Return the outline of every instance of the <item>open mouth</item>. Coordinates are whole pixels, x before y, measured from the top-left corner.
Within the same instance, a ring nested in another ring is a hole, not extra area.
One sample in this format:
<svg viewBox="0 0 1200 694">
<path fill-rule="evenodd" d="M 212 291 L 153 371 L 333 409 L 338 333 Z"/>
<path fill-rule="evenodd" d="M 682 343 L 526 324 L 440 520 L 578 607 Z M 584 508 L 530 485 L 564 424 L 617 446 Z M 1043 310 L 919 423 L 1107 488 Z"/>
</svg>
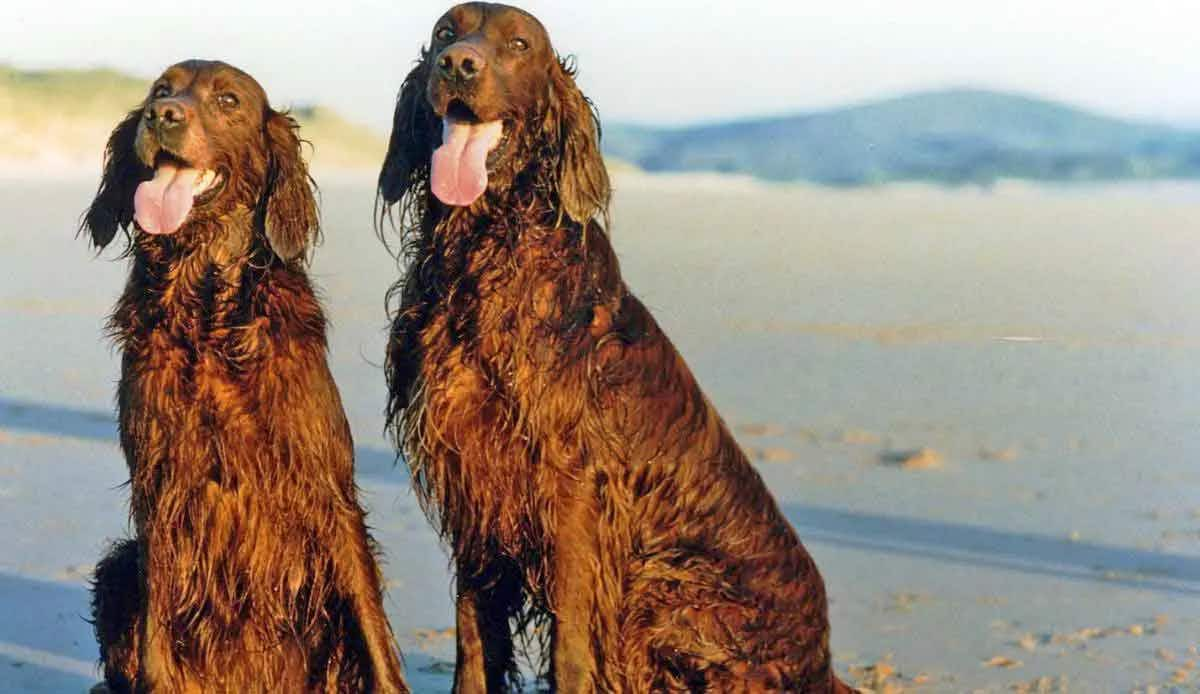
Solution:
<svg viewBox="0 0 1200 694">
<path fill-rule="evenodd" d="M 436 197 L 444 203 L 453 206 L 468 206 L 480 197 L 487 188 L 489 169 L 495 165 L 502 156 L 508 137 L 504 122 L 500 120 L 482 121 L 474 110 L 463 100 L 456 98 L 447 103 L 443 120 L 442 144 L 434 151 L 432 159 L 431 188 Z"/>
<path fill-rule="evenodd" d="M 458 98 L 454 98 L 449 101 L 446 107 L 444 118 L 474 124 L 479 124 L 481 120 L 472 108 L 463 100 Z"/>
<path fill-rule="evenodd" d="M 134 196 L 135 219 L 140 229 L 151 234 L 172 234 L 182 227 L 195 205 L 212 199 L 223 185 L 224 177 L 213 170 L 196 168 L 179 156 L 161 149 L 154 158 L 154 178 L 139 184 Z"/>
<path fill-rule="evenodd" d="M 452 121 L 457 124 L 466 124 L 472 126 L 487 125 L 466 102 L 456 97 L 448 103 L 444 119 L 444 126 L 446 121 Z M 486 165 L 489 170 L 502 159 L 509 141 L 509 132 L 512 124 L 506 120 L 499 120 L 502 126 L 500 139 L 490 148 L 486 161 Z"/>
</svg>

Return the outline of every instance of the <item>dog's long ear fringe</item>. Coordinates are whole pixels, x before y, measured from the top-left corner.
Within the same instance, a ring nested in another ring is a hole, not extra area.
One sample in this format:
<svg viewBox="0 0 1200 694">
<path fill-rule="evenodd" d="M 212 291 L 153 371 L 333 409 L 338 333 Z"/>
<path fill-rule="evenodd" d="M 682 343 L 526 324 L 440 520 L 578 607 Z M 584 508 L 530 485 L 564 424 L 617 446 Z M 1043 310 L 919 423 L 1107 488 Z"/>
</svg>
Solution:
<svg viewBox="0 0 1200 694">
<path fill-rule="evenodd" d="M 423 51 L 422 58 L 405 79 L 398 95 L 388 149 L 378 180 L 378 190 L 385 204 L 391 205 L 397 202 L 415 186 L 428 179 L 432 144 L 437 133 L 436 120 L 424 97 L 425 85 L 428 80 L 427 51 Z"/>
<path fill-rule="evenodd" d="M 269 155 L 269 163 L 264 193 L 263 229 L 273 252 L 286 262 L 303 257 L 310 246 L 320 235 L 318 204 L 314 192 L 315 188 L 302 155 L 298 123 L 287 113 L 269 111 L 264 127 Z"/>
<path fill-rule="evenodd" d="M 388 223 L 407 229 L 418 224 L 427 207 L 427 183 L 429 179 L 433 144 L 440 135 L 440 123 L 426 102 L 424 94 L 429 75 L 427 62 L 430 57 L 429 49 L 423 49 L 418 61 L 405 79 L 397 96 L 388 148 L 379 174 L 376 199 L 376 232 L 389 251 L 393 252 L 385 228 Z"/>
<path fill-rule="evenodd" d="M 608 228 L 608 213 L 611 196 L 611 186 L 600 148 L 601 127 L 597 113 L 591 101 L 585 97 L 576 84 L 573 58 L 560 59 L 551 73 L 550 109 L 546 121 L 547 135 L 559 145 L 560 159 L 558 163 L 557 191 L 563 210 L 573 220 L 584 225 L 599 216 Z"/>
<path fill-rule="evenodd" d="M 144 108 L 139 106 L 128 114 L 114 129 L 108 141 L 105 152 L 102 176 L 95 198 L 83 215 L 76 234 L 80 235 L 87 233 L 93 246 L 99 251 L 105 248 L 114 238 L 119 228 L 125 233 L 128 242 L 134 215 L 133 199 L 137 186 L 149 177 L 150 170 L 138 158 L 134 147 Z"/>
</svg>

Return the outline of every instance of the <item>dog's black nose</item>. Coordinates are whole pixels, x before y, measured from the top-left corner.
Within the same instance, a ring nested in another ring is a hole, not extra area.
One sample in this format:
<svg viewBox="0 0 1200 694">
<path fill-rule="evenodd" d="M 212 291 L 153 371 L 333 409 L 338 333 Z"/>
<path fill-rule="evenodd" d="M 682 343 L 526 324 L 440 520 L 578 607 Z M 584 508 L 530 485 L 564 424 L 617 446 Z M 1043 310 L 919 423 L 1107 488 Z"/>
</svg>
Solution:
<svg viewBox="0 0 1200 694">
<path fill-rule="evenodd" d="M 479 51 L 469 45 L 457 45 L 450 47 L 443 51 L 438 60 L 438 66 L 444 77 L 467 81 L 474 79 L 487 68 L 487 61 Z"/>
<path fill-rule="evenodd" d="M 176 99 L 160 99 L 151 104 L 146 110 L 144 116 L 148 124 L 154 125 L 159 128 L 167 129 L 186 124 L 189 118 L 188 109 Z"/>
</svg>

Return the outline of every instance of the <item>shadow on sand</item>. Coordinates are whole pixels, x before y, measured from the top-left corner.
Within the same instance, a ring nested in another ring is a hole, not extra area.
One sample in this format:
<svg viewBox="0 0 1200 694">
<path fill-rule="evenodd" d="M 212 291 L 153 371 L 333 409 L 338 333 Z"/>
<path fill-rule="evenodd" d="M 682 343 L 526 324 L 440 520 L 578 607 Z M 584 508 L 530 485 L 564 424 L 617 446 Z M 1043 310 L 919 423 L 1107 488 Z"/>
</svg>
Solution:
<svg viewBox="0 0 1200 694">
<path fill-rule="evenodd" d="M 1070 541 L 1064 538 L 996 530 L 987 527 L 867 513 L 814 506 L 787 505 L 783 509 L 805 543 L 821 543 L 879 553 L 899 555 L 1074 580 L 1100 582 L 1117 586 L 1200 597 L 1200 557 L 1151 551 L 1099 543 Z"/>
<path fill-rule="evenodd" d="M 45 581 L 0 573 L 0 612 L 5 616 L 0 621 L 0 691 L 43 691 L 84 692 L 98 680 L 98 671 L 95 666 L 96 648 L 90 625 L 86 621 L 89 609 L 89 594 L 84 586 Z"/>
<path fill-rule="evenodd" d="M 99 410 L 85 409 L 13 399 L 0 396 L 0 429 L 95 441 L 117 443 L 116 423 L 114 414 Z M 380 447 L 356 446 L 356 467 L 359 478 L 375 478 L 382 482 L 408 484 L 408 470 L 402 465 L 397 465 L 395 453 Z"/>
<path fill-rule="evenodd" d="M 783 508 L 805 542 L 822 543 L 880 553 L 903 555 L 951 563 L 956 563 L 1191 596 L 1200 596 L 1200 557 L 1166 553 L 1092 542 L 1073 542 L 1054 537 L 991 529 L 986 527 L 843 510 L 807 505 L 790 505 Z M 0 398 L 0 427 L 46 434 L 107 441 L 115 440 L 115 424 L 111 413 Z M 393 453 L 381 447 L 361 446 L 356 448 L 358 477 L 390 484 L 405 483 L 408 475 L 403 465 L 396 465 Z"/>
<path fill-rule="evenodd" d="M 101 677 L 96 659 L 99 653 L 88 621 L 90 592 L 82 585 L 45 581 L 0 572 L 0 667 L 0 694 L 15 694 L 20 692 L 86 693 Z M 416 692 L 444 692 L 449 690 L 449 677 L 430 655 L 409 649 L 405 654 L 409 681 Z"/>
</svg>

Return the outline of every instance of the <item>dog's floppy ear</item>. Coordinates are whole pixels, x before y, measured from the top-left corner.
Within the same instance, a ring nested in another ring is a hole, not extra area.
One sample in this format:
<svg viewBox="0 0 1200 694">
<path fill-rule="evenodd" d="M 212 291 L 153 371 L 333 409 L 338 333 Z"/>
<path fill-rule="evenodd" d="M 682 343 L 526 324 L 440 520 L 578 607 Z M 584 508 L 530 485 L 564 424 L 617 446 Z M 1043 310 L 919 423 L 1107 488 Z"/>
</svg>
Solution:
<svg viewBox="0 0 1200 694">
<path fill-rule="evenodd" d="M 268 109 L 264 127 L 268 153 L 268 163 L 263 195 L 258 209 L 266 237 L 274 253 L 288 262 L 302 256 L 319 233 L 319 218 L 313 183 L 302 155 L 297 122 L 288 114 Z"/>
<path fill-rule="evenodd" d="M 95 198 L 84 214 L 79 229 L 79 233 L 88 232 L 92 243 L 97 249 L 103 249 L 113 240 L 119 227 L 127 234 L 134 217 L 134 194 L 138 185 L 148 177 L 149 169 L 140 161 L 135 150 L 135 143 L 139 125 L 143 116 L 143 107 L 139 106 L 128 114 L 114 129 L 108 141 L 105 152 L 102 177 Z"/>
<path fill-rule="evenodd" d="M 396 203 L 411 189 L 428 179 L 433 148 L 440 142 L 439 124 L 425 98 L 425 91 L 428 80 L 428 66 L 429 52 L 424 50 L 420 61 L 404 80 L 397 99 L 388 149 L 379 177 L 379 192 L 385 204 L 390 205 Z"/>
<path fill-rule="evenodd" d="M 607 217 L 612 188 L 600 149 L 600 123 L 594 107 L 575 84 L 573 64 L 568 60 L 560 60 L 551 71 L 549 106 L 545 126 L 551 141 L 558 144 L 559 157 L 556 183 L 559 199 L 567 215 L 578 223 L 585 224 L 597 216 Z"/>
</svg>

